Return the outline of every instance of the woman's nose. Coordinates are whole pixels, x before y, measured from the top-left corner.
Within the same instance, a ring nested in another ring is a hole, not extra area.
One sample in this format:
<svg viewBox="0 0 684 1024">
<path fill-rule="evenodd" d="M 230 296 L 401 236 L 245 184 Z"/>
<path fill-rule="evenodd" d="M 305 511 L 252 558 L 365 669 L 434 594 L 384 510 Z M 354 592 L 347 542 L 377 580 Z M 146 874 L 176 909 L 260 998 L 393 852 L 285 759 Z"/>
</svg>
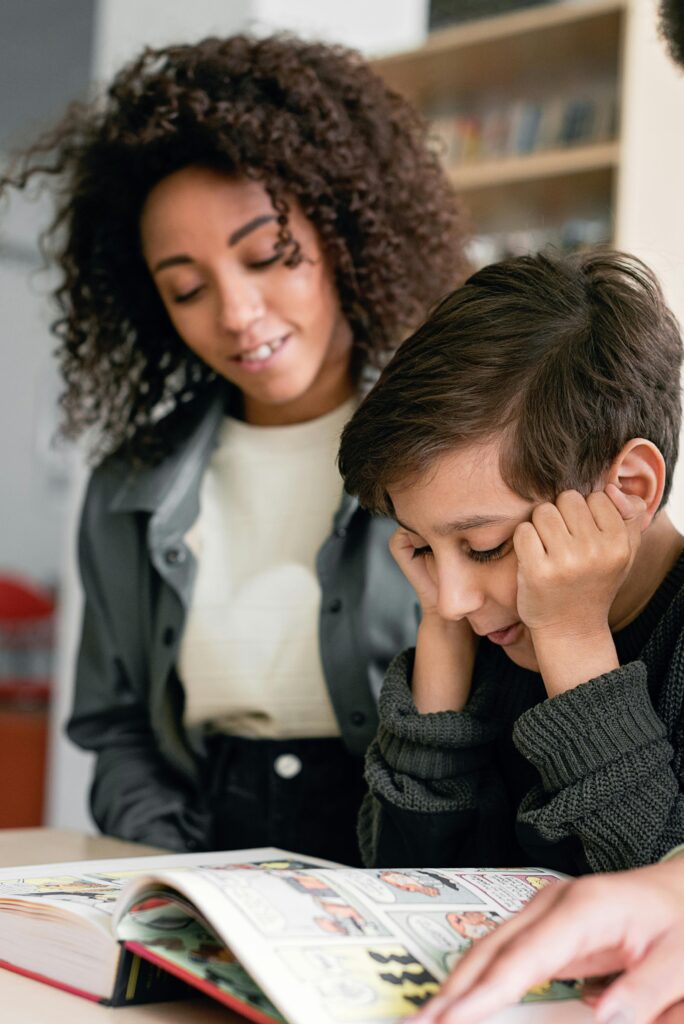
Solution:
<svg viewBox="0 0 684 1024">
<path fill-rule="evenodd" d="M 257 320 L 264 314 L 264 303 L 259 289 L 251 282 L 239 280 L 233 280 L 222 284 L 219 294 L 218 319 L 221 327 L 225 330 L 238 334 L 244 332 Z"/>
</svg>

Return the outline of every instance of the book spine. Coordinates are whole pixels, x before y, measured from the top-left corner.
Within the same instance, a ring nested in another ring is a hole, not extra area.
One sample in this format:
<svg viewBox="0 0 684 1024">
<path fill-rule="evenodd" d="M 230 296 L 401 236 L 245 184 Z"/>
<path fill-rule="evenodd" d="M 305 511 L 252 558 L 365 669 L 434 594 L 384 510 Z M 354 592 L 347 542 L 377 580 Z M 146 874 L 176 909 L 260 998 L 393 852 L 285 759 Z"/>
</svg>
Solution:
<svg viewBox="0 0 684 1024">
<path fill-rule="evenodd" d="M 183 981 L 146 959 L 141 958 L 138 954 L 122 946 L 116 978 L 110 1000 L 102 1000 L 105 1005 L 122 1006 L 187 998 L 193 994 L 191 988 Z"/>
</svg>

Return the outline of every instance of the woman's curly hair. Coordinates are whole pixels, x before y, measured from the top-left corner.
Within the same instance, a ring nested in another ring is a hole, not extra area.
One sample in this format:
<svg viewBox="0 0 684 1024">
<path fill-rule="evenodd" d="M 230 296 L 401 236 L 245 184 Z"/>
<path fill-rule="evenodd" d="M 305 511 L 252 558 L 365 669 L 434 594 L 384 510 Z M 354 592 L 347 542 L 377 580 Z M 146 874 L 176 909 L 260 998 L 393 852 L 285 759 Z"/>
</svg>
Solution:
<svg viewBox="0 0 684 1024">
<path fill-rule="evenodd" d="M 20 156 L 14 171 L 0 180 L 0 186 L 24 187 L 35 177 L 55 182 L 56 215 L 43 240 L 63 271 L 56 293 L 59 316 L 52 327 L 59 339 L 57 354 L 67 388 L 61 398 L 67 437 L 97 427 L 96 457 L 118 449 L 137 460 L 156 461 L 188 430 L 188 405 L 201 408 L 208 389 L 216 386 L 216 375 L 185 346 L 170 322 L 142 257 L 138 223 L 145 198 L 157 181 L 187 165 L 203 165 L 262 182 L 280 219 L 278 247 L 291 266 L 299 261 L 298 245 L 288 230 L 288 199 L 295 199 L 318 232 L 333 269 L 342 308 L 352 328 L 359 362 L 379 365 L 432 304 L 465 276 L 464 219 L 419 115 L 375 74 L 359 54 L 341 47 L 305 42 L 286 34 L 260 39 L 242 36 L 146 50 L 117 74 L 101 103 L 73 105 L 61 123 Z"/>
</svg>

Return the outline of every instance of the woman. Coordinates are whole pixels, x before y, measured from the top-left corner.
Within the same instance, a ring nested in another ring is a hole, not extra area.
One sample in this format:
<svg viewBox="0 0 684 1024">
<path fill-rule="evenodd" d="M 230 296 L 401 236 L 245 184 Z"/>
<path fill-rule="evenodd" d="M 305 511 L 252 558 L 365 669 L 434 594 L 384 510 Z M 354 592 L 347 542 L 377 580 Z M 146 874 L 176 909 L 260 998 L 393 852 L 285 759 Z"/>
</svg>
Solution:
<svg viewBox="0 0 684 1024">
<path fill-rule="evenodd" d="M 335 463 L 337 437 L 373 373 L 411 324 L 463 273 L 460 213 L 416 115 L 352 52 L 282 36 L 259 40 L 239 36 L 145 52 L 116 76 L 102 106 L 73 109 L 54 133 L 31 149 L 11 182 L 21 188 L 36 174 L 54 176 L 59 204 L 52 233 L 63 275 L 56 328 L 66 390 L 62 400 L 70 436 L 95 427 L 97 464 L 87 493 L 80 534 L 80 559 L 86 602 L 70 737 L 98 754 L 91 809 L 104 832 L 179 850 L 274 844 L 355 863 L 355 820 L 362 789 L 362 755 L 375 729 L 375 699 L 386 663 L 416 632 L 416 602 L 386 548 L 391 525 L 368 517 L 343 491 Z"/>
</svg>

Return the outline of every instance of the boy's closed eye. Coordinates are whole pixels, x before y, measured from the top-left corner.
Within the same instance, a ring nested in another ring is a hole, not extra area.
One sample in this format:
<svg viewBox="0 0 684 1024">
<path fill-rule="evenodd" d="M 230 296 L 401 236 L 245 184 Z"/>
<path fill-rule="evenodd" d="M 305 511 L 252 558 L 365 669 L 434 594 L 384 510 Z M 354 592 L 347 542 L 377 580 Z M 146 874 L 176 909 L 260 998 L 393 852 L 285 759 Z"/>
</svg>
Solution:
<svg viewBox="0 0 684 1024">
<path fill-rule="evenodd" d="M 493 561 L 501 558 L 508 554 L 510 544 L 512 549 L 511 541 L 507 540 L 493 548 L 484 550 L 476 549 L 466 546 L 465 552 L 467 557 L 474 561 L 483 563 Z M 433 553 L 429 545 L 415 547 L 411 558 L 431 557 Z"/>
</svg>

